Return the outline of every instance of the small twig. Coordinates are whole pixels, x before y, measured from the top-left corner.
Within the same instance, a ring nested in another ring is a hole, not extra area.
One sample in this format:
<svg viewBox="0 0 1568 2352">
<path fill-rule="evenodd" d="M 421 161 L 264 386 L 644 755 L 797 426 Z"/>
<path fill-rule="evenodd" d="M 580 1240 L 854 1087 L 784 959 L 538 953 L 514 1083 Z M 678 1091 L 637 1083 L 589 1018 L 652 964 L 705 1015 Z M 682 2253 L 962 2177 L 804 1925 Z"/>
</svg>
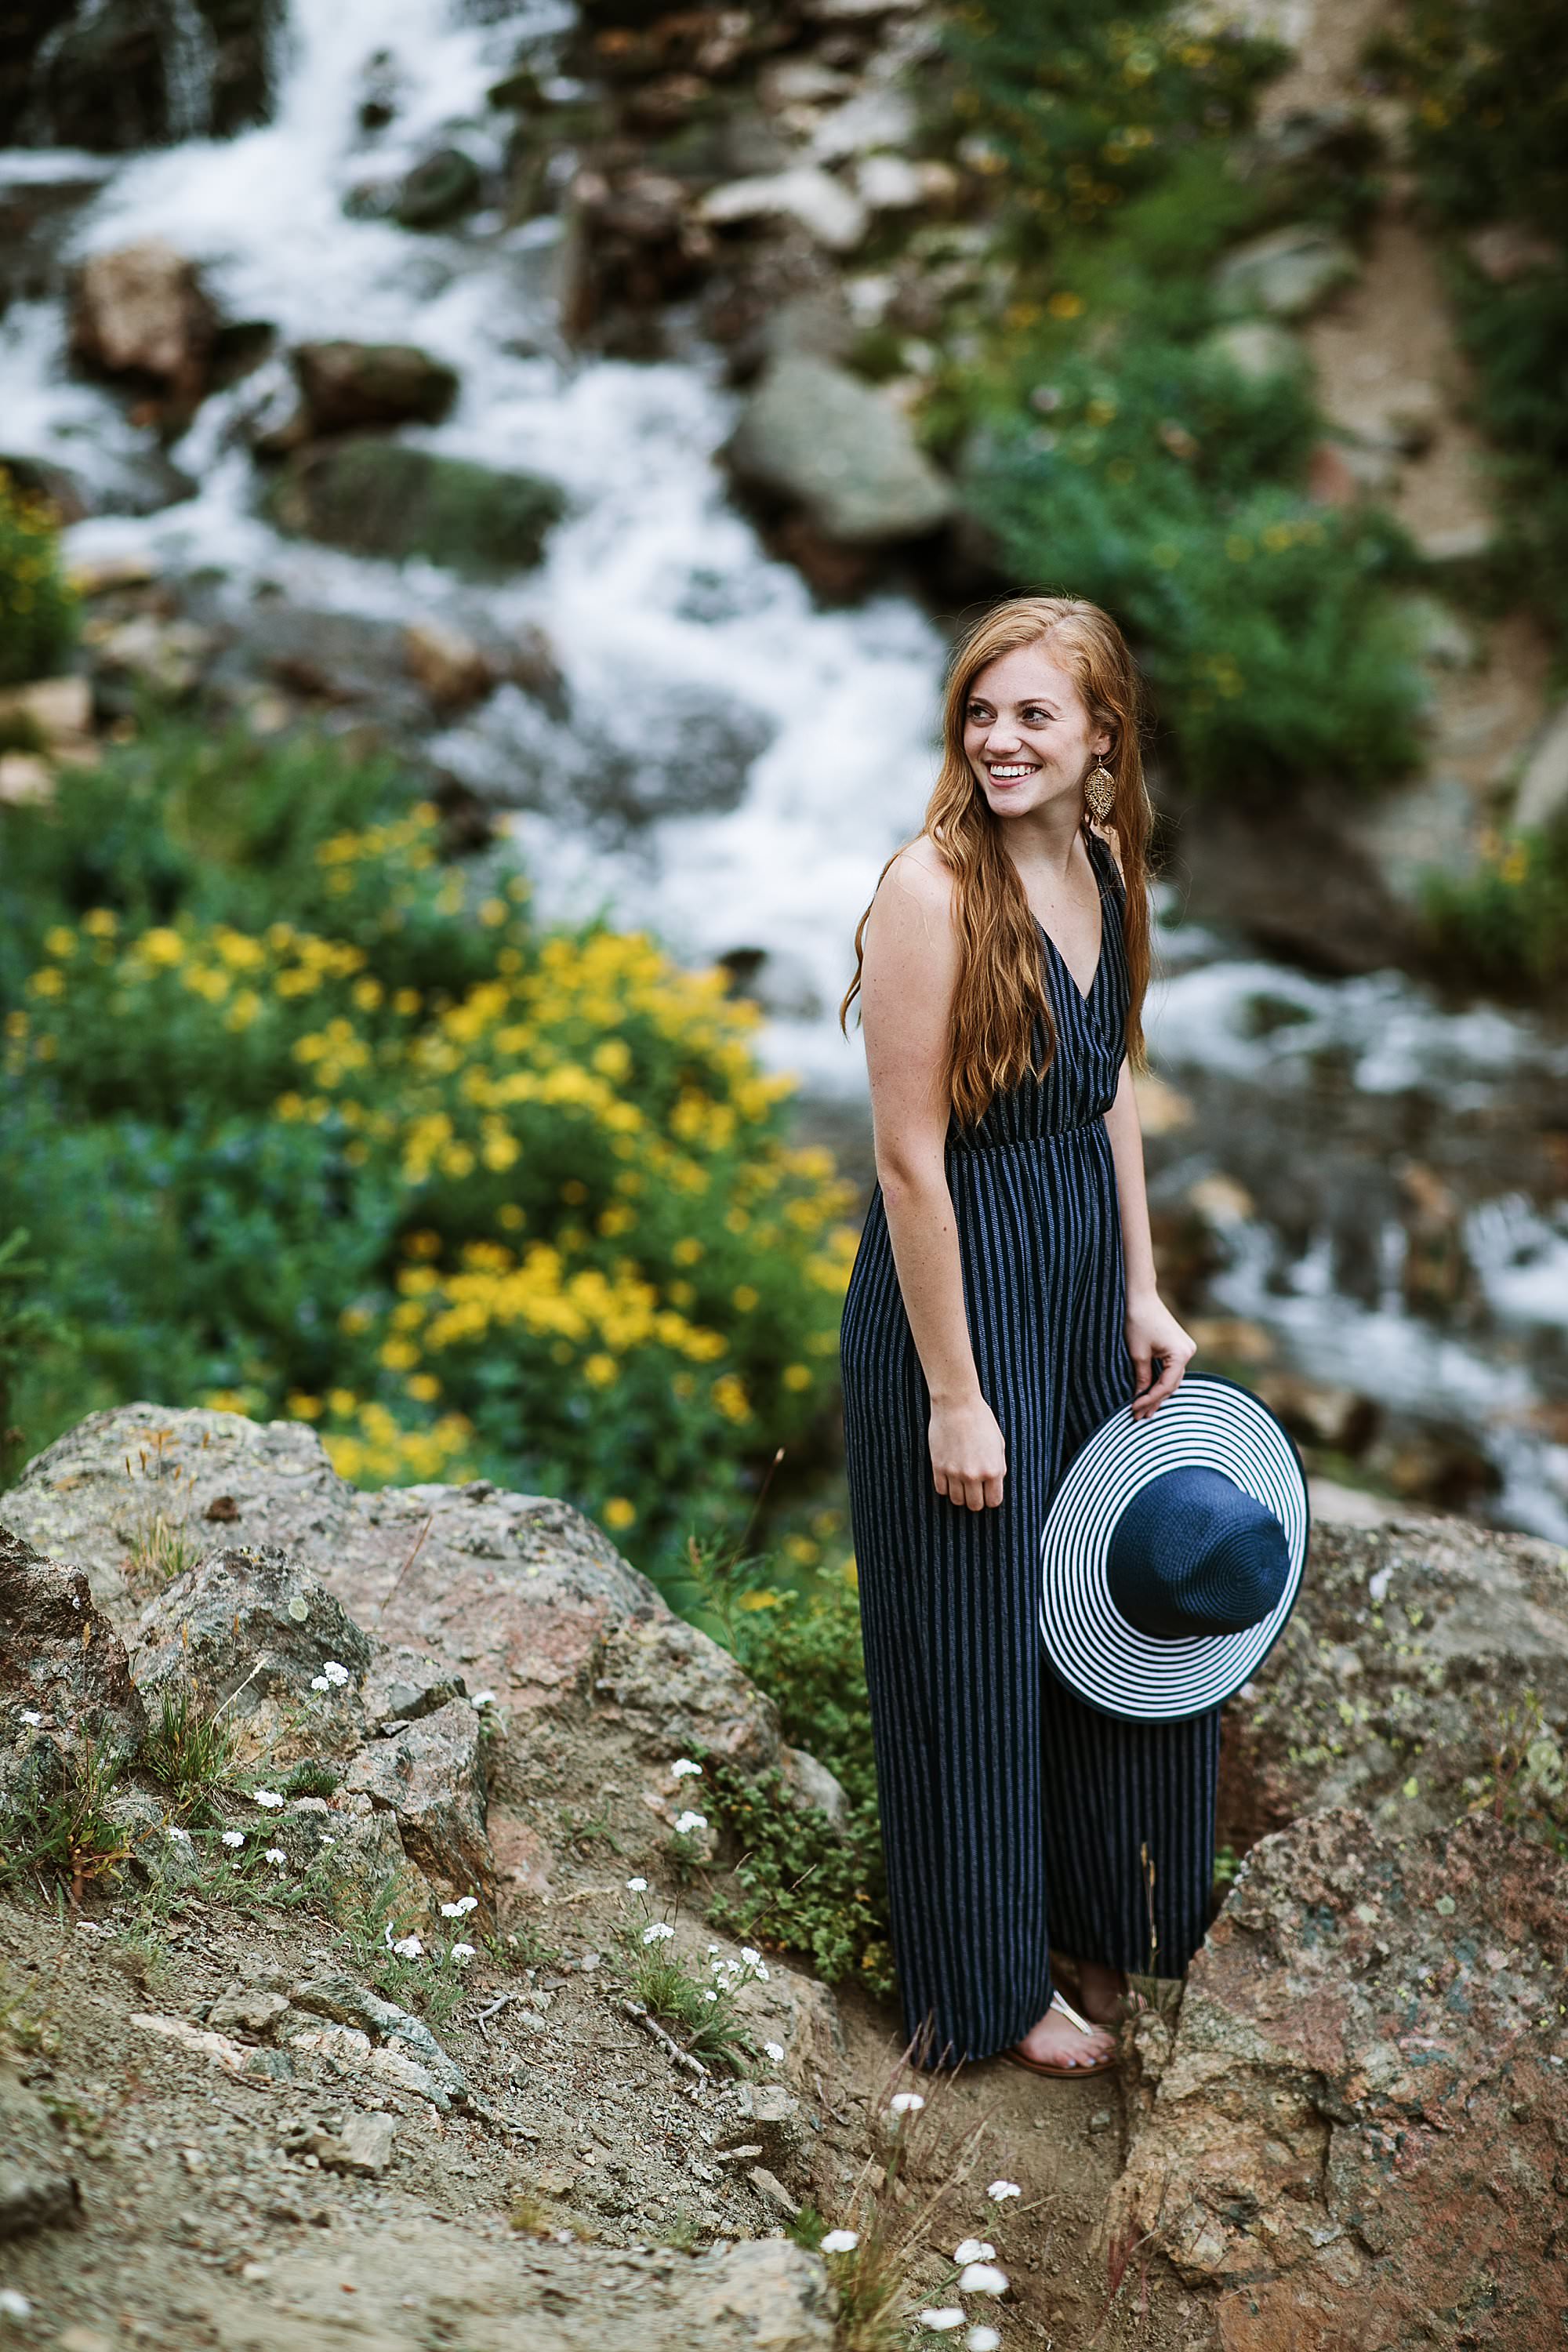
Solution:
<svg viewBox="0 0 1568 2352">
<path fill-rule="evenodd" d="M 378 1623 L 389 1601 L 396 1593 L 413 1564 L 433 1522 L 434 1514 L 430 1513 L 426 1517 L 402 1567 L 376 1612 Z"/>
<path fill-rule="evenodd" d="M 692 2053 L 682 2049 L 664 2030 L 643 2006 L 629 1997 L 620 1999 L 618 2004 L 625 2013 L 643 2026 L 662 2047 L 674 2063 L 701 2080 L 710 2080 L 710 2072 Z"/>
<path fill-rule="evenodd" d="M 522 2000 L 524 1996 L 515 1991 L 508 1991 L 503 1993 L 485 2009 L 479 2012 L 473 2022 L 481 2027 L 509 2003 Z"/>
</svg>

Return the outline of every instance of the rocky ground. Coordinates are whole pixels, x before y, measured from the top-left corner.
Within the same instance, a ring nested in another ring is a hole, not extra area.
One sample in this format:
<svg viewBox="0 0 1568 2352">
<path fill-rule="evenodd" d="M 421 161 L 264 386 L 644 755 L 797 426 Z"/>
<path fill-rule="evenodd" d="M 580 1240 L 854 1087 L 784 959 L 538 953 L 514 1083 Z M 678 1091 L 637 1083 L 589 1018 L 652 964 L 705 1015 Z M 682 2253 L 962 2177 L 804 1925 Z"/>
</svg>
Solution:
<svg viewBox="0 0 1568 2352">
<path fill-rule="evenodd" d="M 781 1742 L 772 1704 L 571 1510 L 481 1486 L 358 1492 L 336 1478 L 308 1427 L 139 1405 L 89 1418 L 30 1464 L 0 1510 L 0 1845 L 12 1867 L 0 1904 L 0 2234 L 11 2336 L 38 2345 L 383 2346 L 824 2347 L 855 2341 L 836 2312 L 835 2260 L 795 2242 L 800 2209 L 866 2224 L 866 2181 L 902 2132 L 906 2174 L 880 2210 L 907 2242 L 908 2305 L 949 2302 L 962 2238 L 994 2243 L 1011 2286 L 993 2315 L 1004 2343 L 1258 2352 L 1279 2346 L 1550 2344 L 1563 2114 L 1568 1579 L 1554 1548 L 1431 1518 L 1316 1530 L 1313 1575 L 1289 1639 L 1231 1712 L 1224 1826 L 1245 1859 L 1185 1992 L 1152 1984 L 1119 2077 L 1045 2084 L 994 2063 L 921 2082 L 927 2106 L 894 2124 L 888 2102 L 907 2074 L 891 2011 L 707 1925 L 736 1856 L 702 1827 L 675 1828 L 701 1785 L 690 1751 L 786 1767 L 800 1800 L 832 1807 L 832 1776 Z M 638 2006 L 633 1972 L 653 1923 L 673 1927 L 658 1953 L 728 1975 L 747 2051 L 733 2066 Z M 135 1753 L 61 1879 L 27 1854 L 39 1822 L 110 1737 Z M 199 1793 L 170 1752 L 168 1696 L 236 1727 L 227 1776 Z"/>
</svg>

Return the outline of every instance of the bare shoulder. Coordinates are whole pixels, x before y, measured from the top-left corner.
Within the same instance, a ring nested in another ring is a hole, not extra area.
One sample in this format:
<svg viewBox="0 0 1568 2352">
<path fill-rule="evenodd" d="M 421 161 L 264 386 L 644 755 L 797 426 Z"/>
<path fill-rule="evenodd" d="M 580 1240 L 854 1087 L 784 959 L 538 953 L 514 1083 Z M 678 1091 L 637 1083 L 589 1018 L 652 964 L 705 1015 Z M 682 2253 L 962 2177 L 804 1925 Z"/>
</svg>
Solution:
<svg viewBox="0 0 1568 2352">
<path fill-rule="evenodd" d="M 898 853 L 883 877 L 873 904 L 883 912 L 885 927 L 901 937 L 913 933 L 929 939 L 951 932 L 955 880 L 934 842 L 923 835 Z"/>
</svg>

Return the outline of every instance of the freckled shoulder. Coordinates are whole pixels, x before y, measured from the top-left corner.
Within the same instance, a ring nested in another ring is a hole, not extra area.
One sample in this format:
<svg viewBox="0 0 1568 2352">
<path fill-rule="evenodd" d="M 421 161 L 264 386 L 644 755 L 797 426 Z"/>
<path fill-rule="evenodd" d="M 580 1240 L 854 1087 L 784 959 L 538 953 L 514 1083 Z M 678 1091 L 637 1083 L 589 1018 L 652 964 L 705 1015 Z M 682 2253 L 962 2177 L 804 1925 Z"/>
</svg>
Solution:
<svg viewBox="0 0 1568 2352">
<path fill-rule="evenodd" d="M 923 835 L 900 851 L 890 863 L 878 896 L 890 888 L 913 900 L 927 916 L 951 915 L 955 887 L 954 878 L 936 845 Z"/>
</svg>

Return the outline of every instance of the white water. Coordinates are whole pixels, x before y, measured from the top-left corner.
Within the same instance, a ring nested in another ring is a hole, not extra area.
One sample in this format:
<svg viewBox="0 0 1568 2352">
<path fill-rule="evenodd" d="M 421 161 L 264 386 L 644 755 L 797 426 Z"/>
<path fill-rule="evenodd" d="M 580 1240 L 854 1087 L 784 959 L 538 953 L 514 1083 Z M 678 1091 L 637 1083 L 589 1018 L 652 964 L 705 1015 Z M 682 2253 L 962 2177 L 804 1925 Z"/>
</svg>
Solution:
<svg viewBox="0 0 1568 2352">
<path fill-rule="evenodd" d="M 606 908 L 619 923 L 654 928 L 681 960 L 702 964 L 734 948 L 761 949 L 787 1010 L 759 1033 L 764 1059 L 798 1072 L 812 1096 L 864 1103 L 863 1052 L 836 1026 L 857 922 L 889 851 L 917 828 L 932 777 L 941 641 L 914 604 L 892 595 L 849 611 L 817 611 L 795 569 L 771 561 L 727 499 L 716 457 L 735 407 L 710 357 L 643 366 L 568 354 L 554 324 L 558 222 L 545 217 L 507 233 L 482 215 L 448 238 L 345 217 L 342 200 L 356 182 L 393 177 L 440 142 L 496 160 L 501 133 L 482 92 L 536 38 L 548 82 L 552 38 L 572 22 L 566 0 L 525 0 L 502 24 L 469 25 L 447 0 L 293 0 L 279 100 L 271 124 L 224 142 L 195 139 L 114 165 L 68 154 L 0 156 L 8 178 L 104 178 L 76 234 L 78 254 L 160 235 L 199 263 L 226 317 L 270 320 L 282 341 L 332 336 L 416 341 L 458 370 L 462 396 L 447 422 L 411 436 L 448 453 L 538 470 L 564 485 L 572 503 L 540 570 L 484 596 L 484 619 L 501 631 L 539 625 L 552 641 L 571 692 L 574 724 L 558 730 L 510 688 L 434 746 L 447 767 L 483 787 L 523 763 L 561 779 L 560 806 L 511 820 L 545 918 Z M 1240 1222 L 1214 1297 L 1276 1331 L 1303 1371 L 1471 1426 L 1503 1473 L 1502 1519 L 1568 1540 L 1568 1451 L 1525 1424 L 1534 1392 L 1520 1348 L 1568 1331 L 1568 1233 L 1512 1195 L 1476 1210 L 1466 1235 L 1498 1328 L 1483 1339 L 1438 1336 L 1405 1312 L 1398 1289 L 1401 1234 L 1390 1229 L 1384 1296 L 1368 1305 L 1335 1292 L 1328 1233 L 1290 1266 L 1264 1218 Z M 1446 1013 L 1394 972 L 1330 983 L 1243 957 L 1189 926 L 1161 937 L 1165 966 L 1147 1011 L 1155 1059 L 1177 1085 L 1200 1074 L 1226 1082 L 1257 1129 L 1272 1090 L 1300 1088 L 1325 1049 L 1345 1057 L 1358 1094 L 1437 1093 L 1453 1110 L 1483 1107 L 1527 1068 L 1561 1085 L 1564 1063 L 1524 1024 L 1489 1010 Z M 258 477 L 234 428 L 259 388 L 256 378 L 208 401 L 173 457 L 200 486 L 195 497 L 149 518 L 98 517 L 70 533 L 73 554 L 146 550 L 165 572 L 221 568 L 237 614 L 264 583 L 301 603 L 388 618 L 475 615 L 477 593 L 427 563 L 376 564 L 278 536 L 254 511 Z M 111 483 L 133 465 L 141 439 L 116 397 L 68 376 L 61 307 L 18 304 L 0 324 L 5 444 Z M 659 819 L 607 844 L 582 821 L 596 782 L 633 774 L 694 701 L 733 711 L 767 738 L 732 812 Z M 390 130 L 367 136 L 356 120 L 369 60 L 381 52 L 400 110 Z M 1226 1168 L 1225 1133 L 1193 1139 L 1191 1174 Z M 1292 1024 L 1259 1035 L 1250 1010 L 1259 996 L 1290 1006 Z"/>
</svg>

